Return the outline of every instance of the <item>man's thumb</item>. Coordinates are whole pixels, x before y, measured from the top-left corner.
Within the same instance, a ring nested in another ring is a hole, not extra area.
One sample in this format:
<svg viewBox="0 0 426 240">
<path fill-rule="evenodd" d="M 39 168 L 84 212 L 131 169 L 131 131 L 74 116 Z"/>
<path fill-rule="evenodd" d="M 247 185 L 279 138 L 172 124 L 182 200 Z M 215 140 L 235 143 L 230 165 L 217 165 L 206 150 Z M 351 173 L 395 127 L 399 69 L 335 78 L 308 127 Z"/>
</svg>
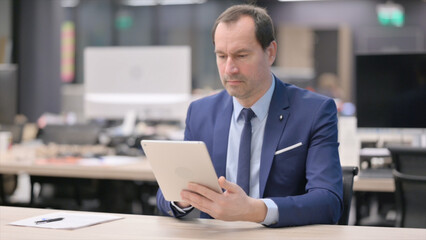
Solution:
<svg viewBox="0 0 426 240">
<path fill-rule="evenodd" d="M 234 192 L 234 191 L 236 187 L 237 186 L 233 183 L 227 180 L 226 179 L 224 176 L 221 176 L 218 181 L 221 188 L 227 190 L 225 191 L 229 191 Z"/>
</svg>

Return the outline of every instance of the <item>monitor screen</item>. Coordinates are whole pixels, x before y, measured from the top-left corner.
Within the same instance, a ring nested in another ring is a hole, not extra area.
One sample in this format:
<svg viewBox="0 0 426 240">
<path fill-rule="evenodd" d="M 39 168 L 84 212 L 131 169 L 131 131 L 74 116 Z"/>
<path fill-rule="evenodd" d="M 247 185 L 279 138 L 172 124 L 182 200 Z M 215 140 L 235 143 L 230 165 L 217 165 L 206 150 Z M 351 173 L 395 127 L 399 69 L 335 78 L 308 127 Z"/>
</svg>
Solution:
<svg viewBox="0 0 426 240">
<path fill-rule="evenodd" d="M 187 108 L 191 99 L 191 49 L 187 46 L 149 46 L 145 47 L 90 47 L 85 49 L 84 63 L 85 109 L 85 117 L 89 119 L 97 118 L 116 119 L 122 119 L 128 112 L 133 111 L 143 120 L 150 120 L 181 121 L 185 119 Z"/>
<path fill-rule="evenodd" d="M 426 128 L 426 53 L 412 54 L 392 54 L 370 55 L 360 55 L 356 56 L 356 99 L 358 127 L 367 128 Z"/>
</svg>

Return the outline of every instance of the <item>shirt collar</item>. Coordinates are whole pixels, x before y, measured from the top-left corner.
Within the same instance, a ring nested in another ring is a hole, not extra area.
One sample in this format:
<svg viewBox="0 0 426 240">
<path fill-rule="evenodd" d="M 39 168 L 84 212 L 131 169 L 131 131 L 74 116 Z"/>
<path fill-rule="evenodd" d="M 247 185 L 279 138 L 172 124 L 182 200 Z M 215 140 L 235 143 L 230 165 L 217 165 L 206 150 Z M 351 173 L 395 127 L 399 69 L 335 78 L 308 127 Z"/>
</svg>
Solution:
<svg viewBox="0 0 426 240">
<path fill-rule="evenodd" d="M 270 103 L 271 101 L 275 86 L 275 76 L 271 74 L 272 79 L 272 83 L 269 89 L 251 108 L 255 114 L 257 118 L 261 121 L 266 117 L 268 112 Z M 242 109 L 244 108 L 237 100 L 234 96 L 233 98 L 234 118 L 238 120 Z"/>
</svg>

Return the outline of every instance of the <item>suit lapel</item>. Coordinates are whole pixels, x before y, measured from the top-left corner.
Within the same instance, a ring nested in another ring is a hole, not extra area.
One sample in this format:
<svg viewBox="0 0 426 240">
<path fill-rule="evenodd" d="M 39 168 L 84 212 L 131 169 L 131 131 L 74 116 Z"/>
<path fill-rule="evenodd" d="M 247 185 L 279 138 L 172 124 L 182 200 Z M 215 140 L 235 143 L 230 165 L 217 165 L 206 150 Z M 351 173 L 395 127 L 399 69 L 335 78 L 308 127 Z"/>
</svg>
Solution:
<svg viewBox="0 0 426 240">
<path fill-rule="evenodd" d="M 233 110 L 232 98 L 228 94 L 224 102 L 222 109 L 218 111 L 216 122 L 214 129 L 213 146 L 213 151 L 212 158 L 216 172 L 219 178 L 221 176 L 226 176 L 226 162 L 228 143 L 229 133 L 231 118 Z"/>
<path fill-rule="evenodd" d="M 265 127 L 264 138 L 262 146 L 261 160 L 259 176 L 259 184 L 260 190 L 259 195 L 262 199 L 264 192 L 265 188 L 276 149 L 281 136 L 288 119 L 289 115 L 289 104 L 288 95 L 286 92 L 286 87 L 281 81 L 276 78 L 276 84 L 274 92 L 271 101 L 269 109 L 267 121 Z"/>
</svg>

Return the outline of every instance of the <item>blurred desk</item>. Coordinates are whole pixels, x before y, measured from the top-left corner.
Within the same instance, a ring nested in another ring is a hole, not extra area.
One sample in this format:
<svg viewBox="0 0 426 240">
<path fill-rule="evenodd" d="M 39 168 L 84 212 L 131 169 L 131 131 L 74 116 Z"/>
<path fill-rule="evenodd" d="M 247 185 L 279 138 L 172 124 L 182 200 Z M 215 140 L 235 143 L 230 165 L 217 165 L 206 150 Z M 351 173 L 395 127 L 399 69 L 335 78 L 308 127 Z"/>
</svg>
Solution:
<svg viewBox="0 0 426 240">
<path fill-rule="evenodd" d="M 0 174 L 12 174 L 25 173 L 36 176 L 65 177 L 79 178 L 100 179 L 130 180 L 151 181 L 156 181 L 153 173 L 148 161 L 142 157 L 140 162 L 128 164 L 111 166 L 109 165 L 95 165 L 91 166 L 75 164 L 39 164 L 34 161 L 16 161 L 11 159 L 7 160 L 0 160 Z M 385 174 L 372 172 L 365 175 L 362 169 L 359 176 L 355 177 L 353 188 L 354 191 L 383 192 L 394 192 L 395 188 L 394 181 L 391 172 Z"/>
<path fill-rule="evenodd" d="M 99 179 L 133 180 L 148 181 L 156 181 L 153 173 L 148 161 L 142 157 L 140 162 L 130 164 L 111 166 L 96 165 L 92 166 L 64 164 L 38 164 L 33 161 L 13 161 L 9 160 L 5 161 L 0 161 L 0 174 L 11 174 L 26 173 L 30 175 L 39 176 L 64 177 L 80 178 Z M 370 173 L 371 176 L 364 176 L 361 172 L 360 176 L 355 177 L 354 185 L 353 187 L 354 191 L 383 192 L 395 192 L 395 187 L 392 176 L 386 177 L 376 177 Z"/>
<path fill-rule="evenodd" d="M 135 163 L 119 165 L 89 165 L 91 166 L 75 164 L 40 164 L 34 161 L 16 161 L 10 160 L 4 161 L 0 161 L 0 174 L 12 174 L 25 173 L 36 176 L 57 177 L 85 178 L 92 179 L 103 179 L 126 180 L 156 181 L 148 161 L 145 158 L 141 158 L 141 160 Z"/>
<path fill-rule="evenodd" d="M 354 191 L 373 192 L 394 192 L 395 190 L 394 179 L 392 178 L 356 178 L 354 181 L 353 189 Z"/>
<path fill-rule="evenodd" d="M 168 217 L 119 214 L 123 219 L 74 230 L 60 230 L 29 227 L 21 227 L 8 225 L 8 223 L 15 221 L 48 213 L 57 212 L 57 210 L 7 207 L 0 207 L 0 238 L 9 240 L 22 239 L 47 240 L 52 239 L 127 239 L 247 239 L 323 239 L 334 240 L 377 239 L 396 240 L 405 239 L 422 240 L 426 239 L 426 229 L 347 226 L 335 225 L 316 225 L 296 227 L 278 228 L 267 228 L 259 224 L 247 222 L 226 222 L 218 220 L 208 219 L 180 220 Z"/>
<path fill-rule="evenodd" d="M 77 161 L 63 161 L 59 159 L 51 161 L 44 161 L 39 159 L 23 158 L 17 159 L 12 156 L 0 158 L 0 174 L 18 174 L 22 173 L 30 175 L 30 194 L 31 198 L 29 204 L 33 206 L 50 207 L 52 208 L 81 209 L 82 199 L 86 196 L 100 200 L 100 205 L 94 208 L 96 210 L 128 213 L 132 213 L 132 202 L 138 200 L 142 205 L 143 212 L 147 214 L 152 214 L 155 206 L 151 204 L 149 199 L 153 196 L 158 188 L 155 177 L 148 162 L 145 158 L 135 159 L 128 161 L 124 159 L 123 163 L 111 164 L 98 164 L 94 161 L 85 162 Z M 72 203 L 53 200 L 49 201 L 38 201 L 37 195 L 34 190 L 34 183 L 41 183 L 45 182 L 49 183 L 60 184 L 59 190 L 65 191 L 63 187 L 67 185 L 67 189 L 72 189 L 71 195 L 67 195 Z M 89 190 L 92 194 L 84 195 L 84 189 Z M 2 197 L 3 201 L 7 201 L 5 197 Z M 90 183 L 96 183 L 94 186 Z"/>
<path fill-rule="evenodd" d="M 395 192 L 395 186 L 393 177 L 391 169 L 365 169 L 360 171 L 359 175 L 355 177 L 354 182 L 353 189 L 354 191 L 373 192 Z"/>
</svg>

